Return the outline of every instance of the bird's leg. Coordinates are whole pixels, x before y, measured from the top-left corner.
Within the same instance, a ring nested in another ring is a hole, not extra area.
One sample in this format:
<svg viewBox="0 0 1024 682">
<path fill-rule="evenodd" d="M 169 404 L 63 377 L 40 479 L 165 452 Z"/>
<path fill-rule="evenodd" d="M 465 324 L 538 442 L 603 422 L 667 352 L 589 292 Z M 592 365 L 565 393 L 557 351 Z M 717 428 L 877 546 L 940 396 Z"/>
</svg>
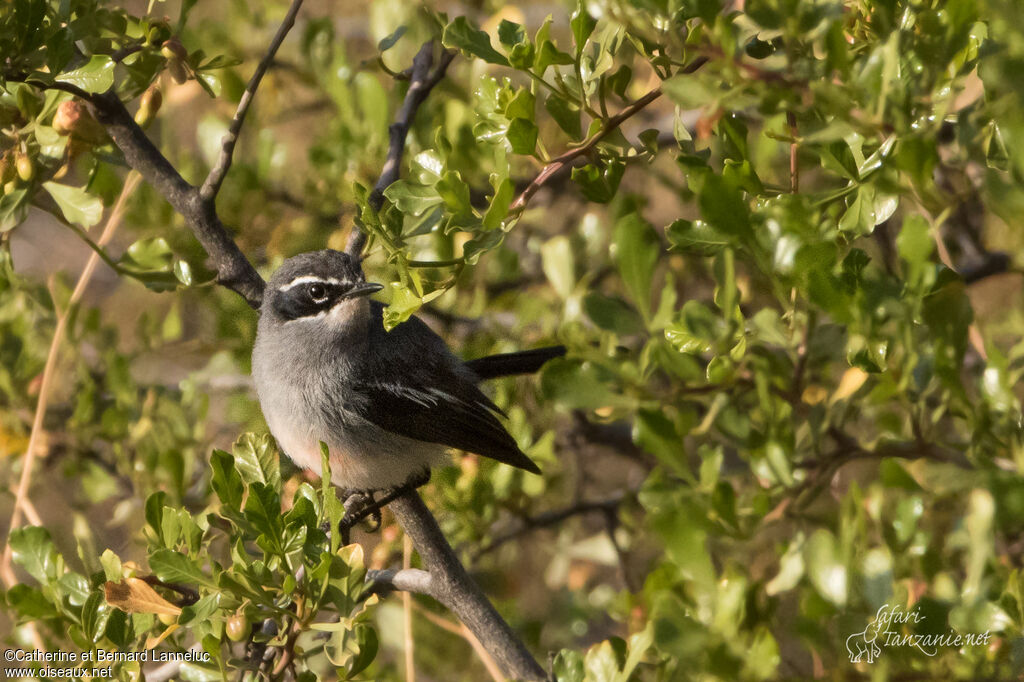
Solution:
<svg viewBox="0 0 1024 682">
<path fill-rule="evenodd" d="M 374 501 L 374 491 L 345 491 L 344 500 L 345 513 L 339 523 L 339 531 L 343 547 L 350 544 L 350 530 L 371 512 Z"/>
<path fill-rule="evenodd" d="M 381 509 L 391 502 L 408 492 L 416 490 L 430 481 L 430 470 L 426 469 L 419 473 L 415 474 L 402 485 L 387 489 L 383 497 L 378 500 L 374 498 L 373 491 L 357 492 L 348 497 L 345 504 L 346 510 L 345 514 L 339 523 L 339 530 L 341 534 L 343 545 L 349 544 L 350 532 L 353 527 L 362 520 L 369 517 L 376 522 L 371 532 L 378 530 L 381 522 L 380 513 Z"/>
</svg>

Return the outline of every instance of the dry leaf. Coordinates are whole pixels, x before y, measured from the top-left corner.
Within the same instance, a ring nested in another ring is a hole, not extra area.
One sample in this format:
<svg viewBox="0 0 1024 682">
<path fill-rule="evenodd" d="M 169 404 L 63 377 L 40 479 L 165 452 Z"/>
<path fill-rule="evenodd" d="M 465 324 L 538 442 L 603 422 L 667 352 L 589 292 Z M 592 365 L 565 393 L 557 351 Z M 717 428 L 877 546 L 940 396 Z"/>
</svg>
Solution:
<svg viewBox="0 0 1024 682">
<path fill-rule="evenodd" d="M 177 616 L 181 613 L 181 608 L 161 597 L 148 583 L 138 578 L 128 578 L 127 580 L 117 583 L 109 581 L 104 584 L 106 603 L 127 613 L 147 613 Z"/>
<path fill-rule="evenodd" d="M 158 637 L 148 636 L 145 645 L 146 650 L 152 649 L 159 645 L 167 637 L 180 627 L 177 623 L 168 626 Z"/>
<path fill-rule="evenodd" d="M 865 382 L 868 377 L 867 373 L 860 369 L 855 367 L 851 367 L 845 371 L 835 392 L 830 399 L 830 404 L 834 404 L 839 401 L 852 396 Z"/>
</svg>

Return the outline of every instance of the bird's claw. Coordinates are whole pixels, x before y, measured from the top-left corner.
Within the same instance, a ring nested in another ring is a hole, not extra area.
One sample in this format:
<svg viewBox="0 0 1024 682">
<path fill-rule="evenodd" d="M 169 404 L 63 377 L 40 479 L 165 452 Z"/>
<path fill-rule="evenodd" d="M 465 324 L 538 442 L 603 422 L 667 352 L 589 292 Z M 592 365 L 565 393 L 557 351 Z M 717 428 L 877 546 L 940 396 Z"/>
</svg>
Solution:
<svg viewBox="0 0 1024 682">
<path fill-rule="evenodd" d="M 339 523 L 339 531 L 341 535 L 343 545 L 349 544 L 351 529 L 364 519 L 371 518 L 374 523 L 368 532 L 376 532 L 381 527 L 381 509 L 391 502 L 405 494 L 416 490 L 430 481 L 430 470 L 426 469 L 419 473 L 415 474 L 403 484 L 386 490 L 383 497 L 378 500 L 375 496 L 375 491 L 356 491 L 347 497 L 345 504 L 345 513 Z"/>
</svg>

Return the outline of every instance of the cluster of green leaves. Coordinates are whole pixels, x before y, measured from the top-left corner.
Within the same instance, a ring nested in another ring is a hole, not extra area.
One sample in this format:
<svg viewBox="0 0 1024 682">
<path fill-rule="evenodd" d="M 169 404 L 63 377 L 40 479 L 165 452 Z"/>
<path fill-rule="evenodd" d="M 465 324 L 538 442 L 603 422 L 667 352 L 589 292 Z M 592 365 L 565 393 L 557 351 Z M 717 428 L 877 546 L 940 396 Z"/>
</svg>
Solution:
<svg viewBox="0 0 1024 682">
<path fill-rule="evenodd" d="M 6 11 L 0 31 L 0 49 L 10 56 L 0 74 L 0 126 L 5 130 L 0 140 L 0 235 L 24 222 L 32 205 L 43 209 L 88 240 L 83 231 L 96 224 L 121 183 L 110 167 L 126 165 L 112 142 L 84 110 L 80 120 L 69 121 L 58 113 L 62 104 L 72 101 L 72 95 L 52 87 L 70 86 L 91 94 L 114 92 L 127 103 L 139 98 L 146 90 L 155 87 L 165 70 L 177 71 L 175 78 L 195 80 L 212 98 L 221 93 L 221 80 L 215 72 L 239 61 L 222 55 L 209 59 L 201 49 L 179 55 L 163 46 L 183 27 L 194 3 L 184 2 L 175 26 L 165 19 L 137 17 L 115 8 L 97 8 L 93 2 L 49 3 L 43 0 L 13 3 Z M 188 260 L 175 259 L 164 236 L 141 240 L 126 251 L 117 264 L 107 255 L 104 259 L 121 274 L 135 277 L 158 291 L 194 285 L 211 278 L 200 266 L 195 274 Z M 161 104 L 150 105 L 149 120 Z"/>
<path fill-rule="evenodd" d="M 230 452 L 213 451 L 210 484 L 215 496 L 211 510 L 195 515 L 169 504 L 165 492 L 151 494 L 145 505 L 148 571 L 144 577 L 135 562 L 125 562 L 109 548 L 98 557 L 80 544 L 77 552 L 86 572 L 70 571 L 44 527 L 17 529 L 10 538 L 14 559 L 38 584 L 18 584 L 6 593 L 6 602 L 19 619 L 65 635 L 79 650 L 186 652 L 194 641 L 207 656 L 184 663 L 180 675 L 187 680 L 218 680 L 254 665 L 246 658 L 254 648 L 285 647 L 292 653 L 294 679 L 311 680 L 330 673 L 349 680 L 363 671 L 377 655 L 377 637 L 367 610 L 378 598 L 368 595 L 361 545 L 340 546 L 338 533 L 328 534 L 324 528 L 336 527 L 344 512 L 327 476 L 318 489 L 305 482 L 296 488 L 286 513 L 282 513 L 282 484 L 277 451 L 269 437 L 246 434 Z M 138 676 L 144 663 L 132 660 L 113 664 L 117 677 Z"/>
</svg>

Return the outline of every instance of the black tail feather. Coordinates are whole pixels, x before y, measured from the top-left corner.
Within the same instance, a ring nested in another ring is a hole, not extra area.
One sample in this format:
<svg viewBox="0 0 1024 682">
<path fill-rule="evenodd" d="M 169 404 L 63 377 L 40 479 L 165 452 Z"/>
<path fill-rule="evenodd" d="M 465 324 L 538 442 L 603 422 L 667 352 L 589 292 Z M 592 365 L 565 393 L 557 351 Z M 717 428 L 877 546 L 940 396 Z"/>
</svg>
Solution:
<svg viewBox="0 0 1024 682">
<path fill-rule="evenodd" d="M 476 374 L 481 380 L 485 380 L 508 376 L 533 373 L 537 371 L 548 361 L 566 355 L 566 348 L 559 345 L 503 354 L 494 355 L 467 361 L 466 366 Z"/>
</svg>

